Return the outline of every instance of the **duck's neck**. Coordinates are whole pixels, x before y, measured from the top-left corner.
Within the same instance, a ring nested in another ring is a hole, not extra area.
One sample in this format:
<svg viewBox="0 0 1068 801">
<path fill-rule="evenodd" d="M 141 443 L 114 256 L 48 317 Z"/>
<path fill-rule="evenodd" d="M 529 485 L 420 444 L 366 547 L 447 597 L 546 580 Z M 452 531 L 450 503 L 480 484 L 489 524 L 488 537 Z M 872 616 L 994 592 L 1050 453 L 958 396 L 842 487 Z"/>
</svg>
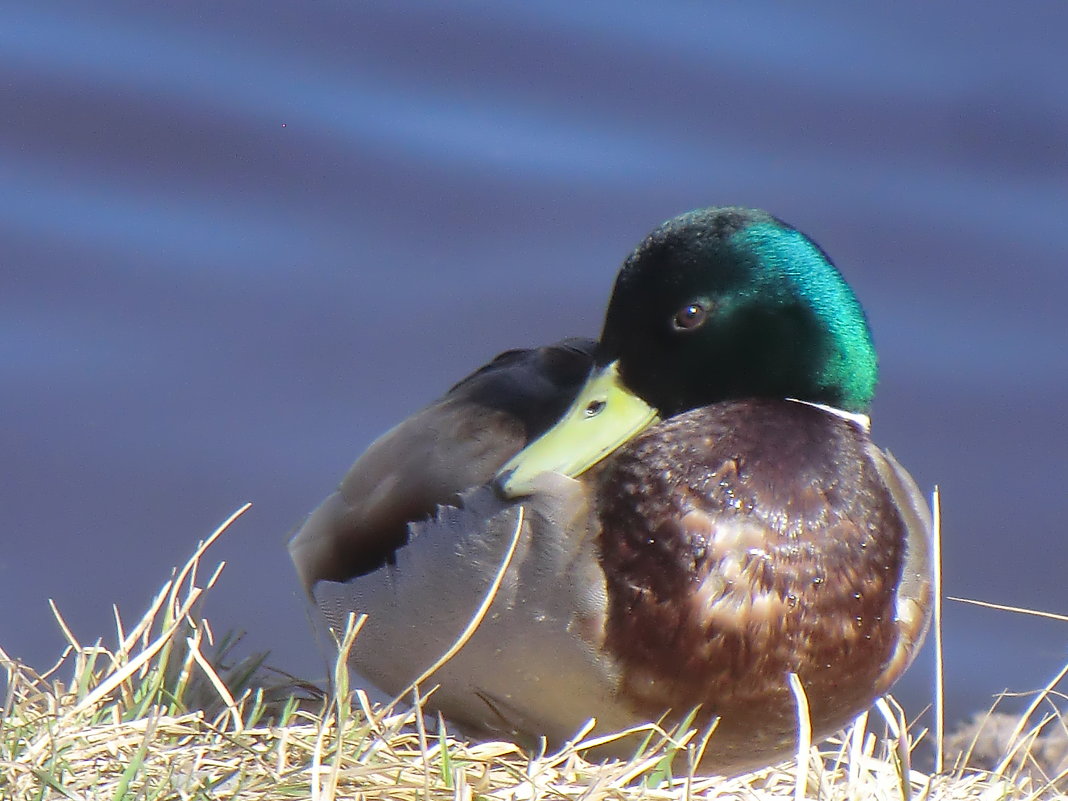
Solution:
<svg viewBox="0 0 1068 801">
<path fill-rule="evenodd" d="M 871 420 L 869 414 L 851 412 L 824 404 L 807 401 L 794 398 L 787 398 L 786 400 L 814 407 L 823 411 L 851 422 L 867 433 L 871 431 Z"/>
</svg>

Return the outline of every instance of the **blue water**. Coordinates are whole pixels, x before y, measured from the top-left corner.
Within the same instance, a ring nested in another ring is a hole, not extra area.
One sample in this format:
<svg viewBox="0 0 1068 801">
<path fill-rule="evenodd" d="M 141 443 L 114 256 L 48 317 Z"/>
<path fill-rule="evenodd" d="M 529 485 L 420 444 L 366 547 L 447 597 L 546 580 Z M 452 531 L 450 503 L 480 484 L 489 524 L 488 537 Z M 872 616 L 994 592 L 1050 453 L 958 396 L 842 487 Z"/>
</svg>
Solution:
<svg viewBox="0 0 1068 801">
<path fill-rule="evenodd" d="M 833 255 L 869 311 L 883 365 L 874 430 L 925 486 L 943 487 L 946 591 L 950 594 L 1068 613 L 1064 399 L 1068 394 L 1068 99 L 1067 6 L 1038 3 L 970 8 L 833 2 L 793 9 L 774 4 L 456 2 L 437 9 L 417 2 L 22 3 L 7 6 L 0 29 L 0 310 L 0 647 L 43 668 L 64 645 L 45 601 L 53 597 L 83 643 L 109 634 L 114 602 L 130 620 L 198 540 L 247 499 L 255 504 L 213 551 L 228 564 L 206 607 L 215 629 L 244 628 L 249 649 L 272 650 L 274 664 L 311 679 L 324 673 L 283 541 L 373 437 L 500 350 L 596 332 L 621 257 L 654 225 L 690 207 L 734 203 L 765 207 L 811 234 Z M 956 714 L 987 706 L 992 692 L 1039 687 L 1068 657 L 1068 625 L 947 603 L 949 703 Z M 914 712 L 923 707 L 930 671 L 926 655 L 901 688 Z"/>
</svg>

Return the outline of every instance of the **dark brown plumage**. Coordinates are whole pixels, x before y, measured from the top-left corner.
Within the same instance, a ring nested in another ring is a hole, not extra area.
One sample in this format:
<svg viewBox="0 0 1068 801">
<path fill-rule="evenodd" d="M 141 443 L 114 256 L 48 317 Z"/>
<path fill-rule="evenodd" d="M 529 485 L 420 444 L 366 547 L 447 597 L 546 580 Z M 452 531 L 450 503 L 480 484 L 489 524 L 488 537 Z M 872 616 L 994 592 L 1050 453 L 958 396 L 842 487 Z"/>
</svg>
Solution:
<svg viewBox="0 0 1068 801">
<path fill-rule="evenodd" d="M 820 740 L 848 723 L 882 680 L 888 685 L 895 677 L 884 676 L 900 643 L 916 635 L 896 623 L 897 590 L 906 563 L 907 526 L 872 459 L 881 459 L 858 424 L 809 405 L 789 401 L 755 400 L 722 403 L 684 413 L 639 434 L 597 469 L 595 496 L 601 527 L 598 543 L 608 590 L 607 648 L 623 664 L 622 689 L 650 717 L 669 709 L 681 714 L 701 704 L 700 720 L 722 717 L 710 745 L 709 760 L 724 765 L 760 764 L 788 752 L 796 739 L 796 707 L 786 675 L 796 672 L 810 697 L 813 731 Z"/>
<path fill-rule="evenodd" d="M 346 581 L 393 563 L 395 553 L 408 539 L 408 524 L 432 517 L 438 506 L 455 503 L 461 492 L 488 482 L 506 461 L 555 422 L 570 403 L 589 372 L 596 343 L 588 339 L 571 338 L 546 347 L 506 351 L 453 386 L 444 396 L 373 441 L 342 479 L 337 490 L 320 504 L 290 543 L 290 552 L 308 594 L 318 581 Z"/>
</svg>

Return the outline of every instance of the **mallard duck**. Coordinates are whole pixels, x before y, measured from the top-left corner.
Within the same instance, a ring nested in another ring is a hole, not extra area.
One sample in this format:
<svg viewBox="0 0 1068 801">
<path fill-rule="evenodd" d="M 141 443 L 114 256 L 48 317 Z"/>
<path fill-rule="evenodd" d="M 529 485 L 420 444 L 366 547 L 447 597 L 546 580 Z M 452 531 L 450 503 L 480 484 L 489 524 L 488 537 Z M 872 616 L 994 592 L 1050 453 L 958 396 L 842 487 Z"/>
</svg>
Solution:
<svg viewBox="0 0 1068 801">
<path fill-rule="evenodd" d="M 761 210 L 713 207 L 685 214 L 658 227 L 627 257 L 614 287 L 600 341 L 575 350 L 565 380 L 551 380 L 545 414 L 531 425 L 532 404 L 513 405 L 500 421 L 489 420 L 468 382 L 491 379 L 504 365 L 492 363 L 371 447 L 292 541 L 291 550 L 305 585 L 331 625 L 339 628 L 350 611 L 369 614 L 351 656 L 353 666 L 387 692 L 402 693 L 456 643 L 479 610 L 486 614 L 460 649 L 428 679 L 431 706 L 480 733 L 561 744 L 593 717 L 596 732 L 616 731 L 650 721 L 678 722 L 696 709 L 698 726 L 718 719 L 699 770 L 728 775 L 790 757 L 796 748 L 797 710 L 787 677 L 796 673 L 807 696 L 814 738 L 832 735 L 886 691 L 913 660 L 927 628 L 931 603 L 931 514 L 909 473 L 870 441 L 867 415 L 877 379 L 876 358 L 863 308 L 825 253 L 805 235 Z M 383 538 L 366 506 L 398 507 L 379 498 L 409 494 L 444 505 L 392 514 L 391 533 Z M 526 383 L 545 370 L 536 351 L 512 357 L 526 365 L 508 390 L 528 398 Z M 503 428 L 518 432 L 468 470 L 468 455 L 457 445 L 495 441 Z M 605 746 L 600 754 L 630 756 L 635 743 L 624 738 Z M 449 481 L 423 481 L 423 465 L 431 465 Z M 331 562 L 333 552 L 356 554 L 344 562 Z M 548 419 L 552 428 L 526 444 Z"/>
</svg>

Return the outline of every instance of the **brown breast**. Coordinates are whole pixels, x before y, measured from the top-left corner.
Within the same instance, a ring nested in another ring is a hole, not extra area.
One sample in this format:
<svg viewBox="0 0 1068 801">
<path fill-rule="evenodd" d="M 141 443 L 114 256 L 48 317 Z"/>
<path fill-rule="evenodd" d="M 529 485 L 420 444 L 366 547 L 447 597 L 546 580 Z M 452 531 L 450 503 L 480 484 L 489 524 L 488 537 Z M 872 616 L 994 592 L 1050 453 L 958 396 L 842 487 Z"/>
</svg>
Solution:
<svg viewBox="0 0 1068 801">
<path fill-rule="evenodd" d="M 790 756 L 795 746 L 796 710 L 786 679 L 790 672 L 798 674 L 809 698 L 814 735 L 824 737 L 839 729 L 870 704 L 897 642 L 894 607 L 904 556 L 906 529 L 865 449 L 868 435 L 854 424 L 807 405 L 786 401 L 761 400 L 719 404 L 675 417 L 635 438 L 598 471 L 598 504 L 603 527 L 599 543 L 609 591 L 608 646 L 624 666 L 623 691 L 653 719 L 670 708 L 677 718 L 701 704 L 702 718 L 721 717 L 707 760 L 724 773 Z"/>
</svg>

